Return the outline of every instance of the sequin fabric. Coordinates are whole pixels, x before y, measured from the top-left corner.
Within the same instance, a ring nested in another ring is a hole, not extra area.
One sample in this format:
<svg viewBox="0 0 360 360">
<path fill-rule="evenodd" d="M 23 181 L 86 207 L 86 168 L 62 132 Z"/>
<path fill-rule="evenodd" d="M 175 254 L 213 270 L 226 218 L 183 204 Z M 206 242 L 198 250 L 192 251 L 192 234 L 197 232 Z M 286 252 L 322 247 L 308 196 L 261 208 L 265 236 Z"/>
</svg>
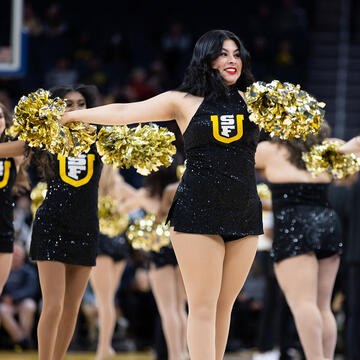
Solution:
<svg viewBox="0 0 360 360">
<path fill-rule="evenodd" d="M 310 252 L 314 252 L 318 258 L 324 258 L 336 254 L 341 254 L 343 250 L 341 227 L 340 222 L 336 213 L 331 207 L 328 201 L 328 190 L 329 184 L 311 183 L 276 183 L 270 184 L 272 195 L 274 217 L 274 230 L 273 247 L 271 255 L 275 263 L 287 258 Z"/>
<path fill-rule="evenodd" d="M 159 252 L 154 252 L 153 250 L 150 254 L 150 261 L 154 264 L 156 268 L 159 268 L 170 265 L 171 266 L 176 266 L 178 265 L 174 250 L 171 246 L 166 246 L 161 248 Z"/>
<path fill-rule="evenodd" d="M 98 187 L 102 166 L 100 158 L 97 154 L 93 145 L 90 152 L 81 156 L 81 159 L 72 159 L 66 160 L 65 169 L 61 170 L 61 160 L 56 160 L 55 176 L 47 181 L 48 191 L 46 197 L 36 213 L 33 228 L 30 255 L 33 260 L 49 260 L 78 265 L 91 266 L 95 265 L 97 251 L 99 230 L 98 213 Z"/>
<path fill-rule="evenodd" d="M 257 125 L 249 121 L 246 105 L 236 88 L 232 87 L 228 96 L 215 102 L 204 99 L 183 135 L 186 155 L 186 169 L 176 193 L 167 219 L 176 231 L 188 233 L 207 234 L 214 234 L 227 237 L 223 239 L 234 240 L 250 235 L 258 235 L 263 233 L 261 213 L 261 204 L 257 194 L 254 164 L 254 158 L 258 140 L 259 132 Z"/>
<path fill-rule="evenodd" d="M 16 168 L 14 160 L 11 158 L 2 158 L 0 161 L 0 208 L 1 206 L 0 215 L 0 252 L 9 253 L 13 252 L 14 233 L 13 222 L 13 211 L 15 206 L 14 201 L 12 194 L 12 189 L 14 185 L 16 178 Z"/>
<path fill-rule="evenodd" d="M 126 238 L 123 234 L 115 237 L 110 237 L 101 233 L 99 234 L 98 249 L 97 256 L 105 255 L 111 257 L 115 262 L 120 261 L 127 258 L 130 250 L 130 246 Z"/>
</svg>

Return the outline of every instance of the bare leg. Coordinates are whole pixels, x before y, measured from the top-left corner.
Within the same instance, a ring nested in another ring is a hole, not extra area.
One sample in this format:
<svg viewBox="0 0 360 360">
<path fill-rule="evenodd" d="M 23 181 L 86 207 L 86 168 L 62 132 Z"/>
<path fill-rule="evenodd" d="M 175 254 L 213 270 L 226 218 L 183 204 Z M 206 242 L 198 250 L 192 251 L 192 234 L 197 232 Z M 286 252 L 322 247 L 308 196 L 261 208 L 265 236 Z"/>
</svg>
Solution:
<svg viewBox="0 0 360 360">
<path fill-rule="evenodd" d="M 186 309 L 186 305 L 187 299 L 183 281 L 181 275 L 179 267 L 176 267 L 175 270 L 177 288 L 177 309 L 181 327 L 180 332 L 180 342 L 182 358 L 184 359 L 188 358 L 188 353 L 186 336 L 187 316 Z"/>
<path fill-rule="evenodd" d="M 34 323 L 34 318 L 37 306 L 36 305 L 35 301 L 32 299 L 26 299 L 20 303 L 18 307 L 20 325 L 26 338 L 30 338 L 33 329 Z"/>
<path fill-rule="evenodd" d="M 90 274 L 92 267 L 76 265 L 64 264 L 66 269 L 65 294 L 63 302 L 63 309 L 62 314 L 58 328 L 58 331 L 52 360 L 60 360 L 64 358 L 74 332 L 80 305 Z"/>
<path fill-rule="evenodd" d="M 168 360 L 179 360 L 181 356 L 180 333 L 181 328 L 177 310 L 176 283 L 175 271 L 173 266 L 168 265 L 157 269 L 154 267 L 149 270 L 149 277 L 151 286 L 161 318 L 163 330 L 167 345 L 168 353 Z"/>
<path fill-rule="evenodd" d="M 318 288 L 318 298 L 317 302 L 322 317 L 323 325 L 323 342 L 324 356 L 328 359 L 333 359 L 336 345 L 337 333 L 336 321 L 331 309 L 331 300 L 332 294 L 337 272 L 339 267 L 340 259 L 338 255 L 334 255 L 334 256 L 323 259 L 319 261 Z"/>
<path fill-rule="evenodd" d="M 125 261 L 114 263 L 111 257 L 105 256 L 97 256 L 97 265 L 92 271 L 90 279 L 97 300 L 99 315 L 99 337 L 97 349 L 96 360 L 102 360 L 114 354 L 114 351 L 111 346 L 112 336 L 114 331 L 116 320 L 116 314 L 114 300 L 114 296 L 121 276 L 125 266 Z"/>
<path fill-rule="evenodd" d="M 216 359 L 219 360 L 223 359 L 227 342 L 231 315 L 233 305 L 246 279 L 254 259 L 256 253 L 258 238 L 257 236 L 249 236 L 241 239 L 225 243 L 225 254 L 221 289 L 217 305 L 216 324 Z"/>
<path fill-rule="evenodd" d="M 2 324 L 4 328 L 14 342 L 18 342 L 25 337 L 24 333 L 17 321 L 15 319 L 15 313 L 16 313 L 14 305 L 10 305 L 5 303 L 1 303 L 3 304 L 0 304 L 0 315 L 2 322 Z"/>
<path fill-rule="evenodd" d="M 41 314 L 38 326 L 38 342 L 39 360 L 46 360 L 53 359 L 53 356 L 58 329 L 63 309 L 65 289 L 65 264 L 53 261 L 38 261 L 37 263 L 39 274 L 43 303 Z"/>
<path fill-rule="evenodd" d="M 0 253 L 0 295 L 1 295 L 3 288 L 8 278 L 11 267 L 13 254 L 11 253 Z"/>
<path fill-rule="evenodd" d="M 218 236 L 210 235 L 188 234 L 177 232 L 171 228 L 171 239 L 183 278 L 189 305 L 188 330 L 187 329 L 188 344 L 191 360 L 215 360 L 215 337 L 216 309 L 221 287 L 223 263 L 225 252 L 225 245 L 223 240 Z"/>
<path fill-rule="evenodd" d="M 285 295 L 286 299 L 293 314 L 298 332 L 307 360 L 322 360 L 325 358 L 323 348 L 322 339 L 323 325 L 321 313 L 317 305 L 318 274 L 319 268 L 318 261 L 313 253 L 301 255 L 285 259 L 275 265 L 275 271 L 278 282 Z"/>
</svg>

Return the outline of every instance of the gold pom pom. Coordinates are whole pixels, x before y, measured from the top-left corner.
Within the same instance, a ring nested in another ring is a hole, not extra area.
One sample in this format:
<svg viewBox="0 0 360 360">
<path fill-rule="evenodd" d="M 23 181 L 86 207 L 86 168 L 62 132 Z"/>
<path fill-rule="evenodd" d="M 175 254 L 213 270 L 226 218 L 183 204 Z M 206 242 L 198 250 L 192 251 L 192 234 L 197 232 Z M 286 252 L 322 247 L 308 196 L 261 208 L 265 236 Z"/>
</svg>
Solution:
<svg viewBox="0 0 360 360">
<path fill-rule="evenodd" d="M 119 214 L 117 210 L 115 201 L 111 197 L 107 196 L 103 196 L 98 198 L 98 212 L 100 232 L 108 236 L 113 237 L 119 235 L 125 231 L 128 226 L 129 222 L 129 216 L 126 214 Z"/>
<path fill-rule="evenodd" d="M 147 175 L 152 171 L 157 171 L 160 166 L 164 166 L 168 167 L 172 161 L 172 157 L 176 152 L 176 147 L 170 143 L 175 140 L 174 134 L 165 128 L 160 128 L 155 124 L 142 126 L 140 125 L 135 128 L 129 128 L 125 126 L 103 127 L 98 134 L 97 148 L 99 153 L 102 157 L 103 162 L 107 164 L 111 164 L 118 167 L 124 167 L 128 168 L 132 165 L 141 175 Z"/>
<path fill-rule="evenodd" d="M 152 251 L 158 252 L 161 248 L 170 244 L 170 231 L 168 226 L 164 222 L 158 223 L 156 221 L 156 216 L 153 214 L 147 214 L 144 218 L 136 220 L 129 228 L 126 234 L 129 242 L 135 250 L 142 250 L 147 252 Z"/>
<path fill-rule="evenodd" d="M 30 197 L 32 201 L 31 204 L 31 209 L 33 216 L 34 218 L 36 213 L 36 212 L 44 200 L 46 196 L 47 190 L 47 184 L 44 182 L 39 182 L 32 190 L 30 194 Z"/>
<path fill-rule="evenodd" d="M 65 101 L 57 97 L 53 99 L 49 91 L 43 89 L 39 89 L 35 92 L 31 93 L 27 96 L 23 96 L 19 101 L 14 111 L 13 124 L 6 132 L 9 136 L 28 142 L 29 146 L 34 147 L 41 147 L 53 154 L 59 154 L 63 156 L 69 156 L 78 157 L 81 153 L 88 152 L 91 145 L 96 141 L 96 128 L 92 126 L 79 123 L 72 123 L 65 125 L 61 125 L 58 121 L 65 111 L 66 105 Z"/>
<path fill-rule="evenodd" d="M 270 200 L 272 195 L 271 196 L 271 191 L 268 186 L 264 183 L 261 183 L 257 185 L 257 188 L 258 196 L 263 199 Z"/>
<path fill-rule="evenodd" d="M 315 98 L 311 96 L 306 92 L 300 89 L 300 85 L 294 85 L 286 82 L 282 84 L 279 80 L 274 80 L 270 83 L 256 82 L 248 88 L 245 95 L 250 116 L 250 120 L 261 126 L 267 132 L 272 136 L 278 136 L 282 139 L 290 140 L 294 138 L 302 138 L 305 140 L 307 134 L 317 134 L 325 115 L 324 107 L 324 103 L 317 102 Z"/>
<path fill-rule="evenodd" d="M 315 177 L 320 174 L 325 173 L 337 179 L 341 179 L 347 175 L 351 175 L 360 170 L 360 162 L 355 154 L 344 154 L 339 152 L 338 148 L 345 143 L 342 141 L 331 142 L 326 140 L 321 144 L 312 146 L 309 153 L 303 153 L 302 158 L 305 163 L 307 170 Z"/>
</svg>

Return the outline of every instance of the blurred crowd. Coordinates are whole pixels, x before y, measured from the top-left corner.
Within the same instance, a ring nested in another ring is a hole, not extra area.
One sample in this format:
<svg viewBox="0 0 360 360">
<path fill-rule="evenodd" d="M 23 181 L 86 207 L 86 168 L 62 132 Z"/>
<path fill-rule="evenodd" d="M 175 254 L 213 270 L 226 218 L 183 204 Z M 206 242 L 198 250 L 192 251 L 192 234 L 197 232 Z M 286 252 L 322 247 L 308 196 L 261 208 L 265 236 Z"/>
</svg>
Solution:
<svg viewBox="0 0 360 360">
<path fill-rule="evenodd" d="M 201 2 L 195 3 L 186 0 L 175 4 L 164 4 L 156 1 L 149 4 L 145 1 L 91 5 L 84 1 L 51 3 L 43 1 L 25 1 L 24 24 L 28 34 L 28 62 L 26 75 L 19 79 L 0 79 L 0 101 L 12 109 L 19 97 L 40 87 L 47 88 L 64 84 L 84 83 L 97 85 L 101 94 L 101 102 L 122 102 L 143 100 L 165 90 L 176 88 L 190 59 L 193 46 L 198 37 L 204 32 L 212 28 L 225 28 L 235 32 L 242 39 L 252 55 L 253 71 L 257 79 L 265 81 L 275 79 L 285 81 L 307 83 L 306 65 L 309 48 L 308 34 L 311 28 L 313 3 L 308 0 L 298 1 L 294 0 L 243 2 L 237 2 L 231 5 L 232 9 L 228 11 L 220 7 L 214 12 L 208 8 L 204 9 Z M 188 16 L 190 9 L 192 14 Z"/>
</svg>

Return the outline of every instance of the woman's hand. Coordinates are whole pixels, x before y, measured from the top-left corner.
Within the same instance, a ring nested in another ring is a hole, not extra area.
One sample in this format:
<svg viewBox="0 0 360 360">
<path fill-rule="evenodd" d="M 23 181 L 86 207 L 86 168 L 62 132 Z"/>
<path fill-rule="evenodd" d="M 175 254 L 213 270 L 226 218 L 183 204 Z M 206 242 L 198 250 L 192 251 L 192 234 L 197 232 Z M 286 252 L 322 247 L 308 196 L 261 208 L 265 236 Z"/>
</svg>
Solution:
<svg viewBox="0 0 360 360">
<path fill-rule="evenodd" d="M 346 143 L 340 147 L 339 146 L 339 151 L 343 153 L 354 153 L 358 156 L 360 156 L 360 136 L 358 136 L 353 138 Z"/>
<path fill-rule="evenodd" d="M 71 113 L 73 112 L 65 112 L 62 116 L 60 120 L 58 121 L 63 125 L 64 125 L 68 123 L 76 121 L 72 115 Z"/>
</svg>

